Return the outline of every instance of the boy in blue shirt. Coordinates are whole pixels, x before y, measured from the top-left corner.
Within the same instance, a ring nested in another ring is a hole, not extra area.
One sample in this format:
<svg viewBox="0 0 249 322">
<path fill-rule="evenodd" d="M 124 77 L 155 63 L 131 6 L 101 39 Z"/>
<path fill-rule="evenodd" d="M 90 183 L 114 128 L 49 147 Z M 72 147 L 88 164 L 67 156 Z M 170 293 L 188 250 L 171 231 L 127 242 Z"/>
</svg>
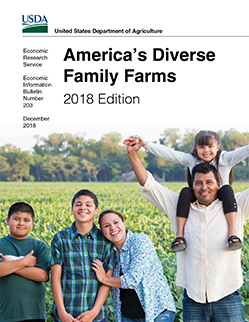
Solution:
<svg viewBox="0 0 249 322">
<path fill-rule="evenodd" d="M 97 279 L 92 267 L 92 262 L 97 258 L 104 261 L 104 267 L 108 275 L 111 277 L 114 265 L 114 253 L 112 249 L 113 246 L 104 238 L 100 231 L 94 224 L 94 217 L 98 212 L 98 201 L 96 195 L 89 190 L 83 189 L 76 193 L 72 201 L 72 210 L 75 220 L 71 226 L 57 233 L 54 237 L 51 244 L 52 257 L 51 268 L 51 283 L 55 302 L 52 313 L 56 321 L 103 321 L 108 321 L 107 316 L 107 306 L 106 301 L 109 291 L 109 287 L 100 284 Z"/>
</svg>

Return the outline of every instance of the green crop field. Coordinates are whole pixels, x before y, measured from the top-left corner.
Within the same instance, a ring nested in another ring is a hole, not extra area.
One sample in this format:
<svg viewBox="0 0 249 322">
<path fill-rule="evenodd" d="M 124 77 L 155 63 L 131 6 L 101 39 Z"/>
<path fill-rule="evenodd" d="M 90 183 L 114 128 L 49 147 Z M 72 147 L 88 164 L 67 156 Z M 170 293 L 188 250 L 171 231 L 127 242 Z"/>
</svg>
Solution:
<svg viewBox="0 0 249 322">
<path fill-rule="evenodd" d="M 170 245 L 173 238 L 173 234 L 168 220 L 165 214 L 148 202 L 141 195 L 138 183 L 12 183 L 0 182 L 0 237 L 5 236 L 9 231 L 5 221 L 8 209 L 11 204 L 18 201 L 24 201 L 30 203 L 35 211 L 35 224 L 31 234 L 32 237 L 42 240 L 50 247 L 50 243 L 55 233 L 64 228 L 70 226 L 73 220 L 71 213 L 71 201 L 74 194 L 79 190 L 84 188 L 92 190 L 98 196 L 100 207 L 100 211 L 111 208 L 119 211 L 124 215 L 127 227 L 134 232 L 140 232 L 149 236 L 153 242 L 160 258 L 174 298 L 177 309 L 177 315 L 174 321 L 182 321 L 182 290 L 175 286 L 176 262 L 175 254 L 171 253 L 170 249 Z M 246 321 L 249 321 L 249 237 L 248 224 L 245 224 L 245 230 L 244 246 L 242 252 L 242 267 L 244 278 L 244 284 L 241 290 Z M 47 284 L 47 312 L 49 313 L 53 299 L 49 281 Z M 166 185 L 177 194 L 186 183 L 171 183 Z M 249 183 L 235 183 L 233 186 L 235 192 L 242 191 L 249 188 Z M 109 313 L 109 320 L 113 322 L 113 315 L 110 296 L 109 299 L 110 304 Z M 52 318 L 48 315 L 48 321 L 52 321 Z"/>
</svg>

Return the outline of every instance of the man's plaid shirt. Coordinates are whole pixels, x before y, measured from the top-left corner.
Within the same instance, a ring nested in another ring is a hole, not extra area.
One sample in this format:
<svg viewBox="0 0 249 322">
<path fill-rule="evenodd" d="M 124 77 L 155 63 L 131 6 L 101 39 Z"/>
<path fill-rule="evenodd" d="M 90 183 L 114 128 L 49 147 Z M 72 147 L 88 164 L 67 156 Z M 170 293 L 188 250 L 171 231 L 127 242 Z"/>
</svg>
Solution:
<svg viewBox="0 0 249 322">
<path fill-rule="evenodd" d="M 91 231 L 84 236 L 78 232 L 74 222 L 71 226 L 57 233 L 54 237 L 51 244 L 52 260 L 50 265 L 58 264 L 62 266 L 62 271 L 61 282 L 64 304 L 66 311 L 76 318 L 80 314 L 91 309 L 95 302 L 100 284 L 97 279 L 95 273 L 92 269 L 92 263 L 95 259 L 99 259 L 102 262 L 105 269 L 107 271 L 115 267 L 114 253 L 112 244 L 102 235 L 99 229 L 94 225 Z M 107 303 L 105 303 L 94 321 L 100 321 L 107 316 Z M 52 314 L 59 320 L 58 312 L 57 311 L 55 303 L 52 310 Z"/>
</svg>

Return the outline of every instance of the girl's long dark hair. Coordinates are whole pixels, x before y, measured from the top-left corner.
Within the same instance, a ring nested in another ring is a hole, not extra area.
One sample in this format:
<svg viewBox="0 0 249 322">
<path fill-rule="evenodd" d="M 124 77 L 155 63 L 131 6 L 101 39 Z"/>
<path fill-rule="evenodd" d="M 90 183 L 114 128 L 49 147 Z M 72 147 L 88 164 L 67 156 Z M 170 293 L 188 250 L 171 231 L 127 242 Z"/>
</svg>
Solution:
<svg viewBox="0 0 249 322">
<path fill-rule="evenodd" d="M 199 131 L 195 137 L 194 147 L 191 153 L 195 158 L 200 160 L 197 153 L 197 146 L 200 145 L 208 145 L 212 144 L 214 139 L 216 141 L 218 145 L 220 145 L 220 141 L 219 136 L 216 132 L 210 131 Z M 219 179 L 220 179 L 219 168 L 219 161 L 220 155 L 222 151 L 220 147 L 217 153 L 214 159 L 215 159 L 217 166 L 217 171 Z M 193 184 L 189 168 L 187 168 L 187 180 L 189 187 L 193 187 Z M 229 184 L 231 185 L 233 182 L 233 168 L 232 168 L 229 175 Z"/>
</svg>

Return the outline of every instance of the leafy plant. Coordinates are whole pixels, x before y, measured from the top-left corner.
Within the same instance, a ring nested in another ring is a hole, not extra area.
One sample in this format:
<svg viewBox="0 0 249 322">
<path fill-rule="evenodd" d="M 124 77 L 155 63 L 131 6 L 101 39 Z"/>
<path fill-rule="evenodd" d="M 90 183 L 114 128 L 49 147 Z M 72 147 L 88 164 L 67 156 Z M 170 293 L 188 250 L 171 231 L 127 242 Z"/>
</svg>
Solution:
<svg viewBox="0 0 249 322">
<path fill-rule="evenodd" d="M 172 293 L 174 298 L 177 310 L 175 321 L 182 321 L 182 290 L 175 285 L 176 269 L 176 258 L 170 249 L 170 245 L 173 238 L 173 233 L 167 216 L 143 198 L 140 193 L 139 187 L 137 183 L 81 183 L 77 182 L 73 183 L 52 183 L 48 182 L 38 183 L 27 183 L 5 182 L 0 184 L 0 236 L 2 237 L 8 234 L 8 227 L 5 221 L 9 207 L 13 203 L 19 201 L 24 201 L 30 203 L 35 211 L 35 224 L 30 236 L 44 241 L 50 248 L 50 243 L 55 233 L 64 228 L 70 226 L 73 221 L 73 217 L 71 213 L 71 201 L 74 194 L 79 190 L 85 188 L 94 191 L 98 197 L 100 206 L 100 211 L 107 209 L 114 209 L 120 211 L 124 216 L 127 227 L 134 232 L 144 233 L 150 237 L 155 246 L 157 252 L 160 259 Z M 241 289 L 242 298 L 246 321 L 249 321 L 249 224 L 245 224 L 245 231 L 244 246 L 242 252 L 242 267 L 244 279 L 244 284 Z M 48 322 L 53 321 L 49 314 L 52 306 L 53 298 L 50 283 L 46 283 L 47 289 L 46 305 L 48 316 Z M 186 183 L 171 183 L 166 185 L 177 194 Z M 242 191 L 249 187 L 249 183 L 235 183 L 233 188 L 237 191 Z M 108 299 L 109 309 L 109 321 L 114 321 L 114 314 L 110 295 Z"/>
</svg>

